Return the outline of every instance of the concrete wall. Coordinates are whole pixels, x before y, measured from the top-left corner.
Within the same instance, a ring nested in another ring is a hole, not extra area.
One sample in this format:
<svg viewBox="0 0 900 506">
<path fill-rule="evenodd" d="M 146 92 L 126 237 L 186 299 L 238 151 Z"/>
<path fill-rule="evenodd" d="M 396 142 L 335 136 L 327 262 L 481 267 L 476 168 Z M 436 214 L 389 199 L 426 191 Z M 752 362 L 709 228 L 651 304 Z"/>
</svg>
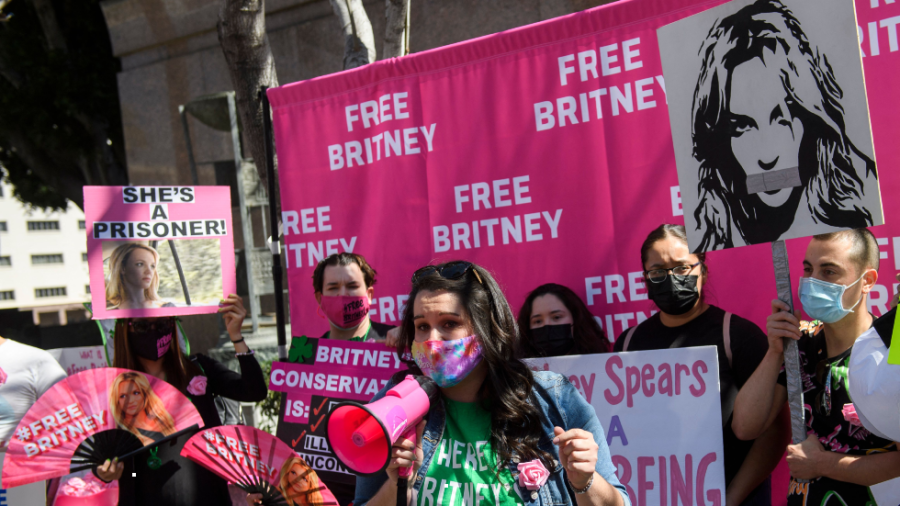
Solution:
<svg viewBox="0 0 900 506">
<path fill-rule="evenodd" d="M 129 175 L 132 184 L 189 184 L 191 178 L 178 106 L 196 97 L 233 89 L 216 34 L 219 7 L 223 0 L 108 0 L 102 3 L 115 55 L 121 59 L 122 70 L 118 78 Z M 411 0 L 411 52 L 418 52 L 579 11 L 608 2 L 604 0 Z M 328 0 L 267 0 L 267 31 L 276 62 L 279 83 L 284 84 L 341 71 L 344 41 Z M 190 130 L 201 184 L 215 184 L 215 174 L 210 161 L 233 159 L 228 134 L 213 131 L 191 119 Z M 376 48 L 380 59 L 384 24 L 384 0 L 372 0 L 365 3 L 376 37 Z"/>
</svg>

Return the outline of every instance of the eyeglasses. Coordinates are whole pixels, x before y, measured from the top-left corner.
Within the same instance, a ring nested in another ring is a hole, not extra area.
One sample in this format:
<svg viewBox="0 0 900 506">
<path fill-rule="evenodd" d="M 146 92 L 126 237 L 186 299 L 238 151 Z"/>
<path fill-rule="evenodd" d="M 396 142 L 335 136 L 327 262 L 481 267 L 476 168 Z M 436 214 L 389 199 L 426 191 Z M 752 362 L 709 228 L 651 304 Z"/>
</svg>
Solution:
<svg viewBox="0 0 900 506">
<path fill-rule="evenodd" d="M 703 264 L 699 260 L 698 262 L 690 265 L 683 265 L 668 269 L 655 269 L 647 271 L 644 271 L 645 276 L 653 283 L 660 283 L 666 280 L 667 277 L 670 273 L 679 276 L 687 276 L 696 266 Z"/>
<path fill-rule="evenodd" d="M 483 281 L 478 273 L 474 268 L 474 264 L 464 261 L 455 261 L 439 266 L 426 266 L 415 271 L 412 277 L 412 283 L 415 285 L 420 279 L 431 275 L 436 274 L 445 279 L 449 279 L 454 280 L 462 278 L 469 270 L 473 273 L 480 284 L 484 285 Z"/>
</svg>

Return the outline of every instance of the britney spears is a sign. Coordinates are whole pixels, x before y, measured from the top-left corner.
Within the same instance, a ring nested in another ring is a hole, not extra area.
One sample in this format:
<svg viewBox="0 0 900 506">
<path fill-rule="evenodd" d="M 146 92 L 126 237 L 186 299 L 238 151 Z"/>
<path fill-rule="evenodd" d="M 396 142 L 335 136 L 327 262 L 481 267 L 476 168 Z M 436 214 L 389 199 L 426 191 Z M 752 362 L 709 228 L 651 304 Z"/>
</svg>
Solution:
<svg viewBox="0 0 900 506">
<path fill-rule="evenodd" d="M 85 187 L 84 192 L 92 309 L 94 319 L 212 313 L 217 312 L 219 299 L 236 291 L 230 197 L 229 187 L 177 187 Z"/>
<path fill-rule="evenodd" d="M 323 333 L 327 322 L 318 317 L 308 281 L 318 260 L 334 252 L 351 251 L 362 254 L 379 272 L 372 317 L 395 323 L 406 300 L 411 272 L 429 262 L 463 258 L 493 269 L 515 308 L 534 287 L 550 281 L 569 286 L 582 296 L 611 338 L 648 317 L 654 310 L 642 282 L 639 250 L 645 235 L 662 223 L 696 223 L 694 206 L 682 209 L 667 103 L 675 100 L 663 77 L 656 29 L 720 4 L 721 0 L 624 0 L 572 15 L 271 90 L 278 159 L 293 327 L 297 335 Z M 900 48 L 896 42 L 900 2 L 856 0 L 874 145 L 881 168 L 900 164 L 897 115 L 900 97 L 890 85 L 900 77 Z M 772 273 L 769 249 L 764 244 L 710 254 L 710 289 L 719 305 L 762 325 L 774 294 L 772 283 L 756 283 L 759 273 Z M 893 280 L 900 260 L 900 221 L 872 229 L 882 243 L 882 280 Z M 873 292 L 868 305 L 876 315 L 887 311 L 893 288 L 891 281 L 883 281 Z M 900 192 L 900 172 L 885 170 L 878 174 L 883 193 Z M 900 198 L 884 201 L 884 215 L 900 214 Z M 788 242 L 791 257 L 801 254 Z"/>
<path fill-rule="evenodd" d="M 723 504 L 725 487 L 722 431 L 716 347 L 710 346 L 649 351 L 534 359 L 528 361 L 532 369 L 554 371 L 564 374 L 594 408 L 603 427 L 620 483 L 626 486 L 634 504 L 640 506 L 663 506 L 676 503 L 701 506 Z"/>
</svg>

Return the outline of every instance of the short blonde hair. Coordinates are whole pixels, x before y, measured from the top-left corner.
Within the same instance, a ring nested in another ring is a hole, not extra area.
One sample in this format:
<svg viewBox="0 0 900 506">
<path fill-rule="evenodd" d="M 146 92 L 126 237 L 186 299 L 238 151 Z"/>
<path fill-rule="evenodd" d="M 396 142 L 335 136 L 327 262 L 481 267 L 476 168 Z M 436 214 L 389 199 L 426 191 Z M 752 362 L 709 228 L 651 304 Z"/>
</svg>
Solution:
<svg viewBox="0 0 900 506">
<path fill-rule="evenodd" d="M 125 300 L 124 266 L 136 249 L 143 249 L 149 251 L 153 255 L 155 263 L 159 264 L 159 253 L 154 249 L 139 243 L 128 243 L 119 246 L 115 249 L 109 259 L 110 271 L 106 284 L 106 291 L 107 309 L 118 309 Z M 158 272 L 155 268 L 150 287 L 144 290 L 144 299 L 152 301 L 160 300 L 157 292 L 159 285 Z"/>
</svg>

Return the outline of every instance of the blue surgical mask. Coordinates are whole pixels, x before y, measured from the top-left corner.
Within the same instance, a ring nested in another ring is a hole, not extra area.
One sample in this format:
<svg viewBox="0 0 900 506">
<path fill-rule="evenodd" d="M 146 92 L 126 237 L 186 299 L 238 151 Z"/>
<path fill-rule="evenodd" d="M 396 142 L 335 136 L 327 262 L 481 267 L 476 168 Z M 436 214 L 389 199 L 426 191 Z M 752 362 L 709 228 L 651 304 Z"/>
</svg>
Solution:
<svg viewBox="0 0 900 506">
<path fill-rule="evenodd" d="M 847 286 L 831 283 L 813 278 L 801 278 L 798 291 L 803 310 L 812 318 L 828 324 L 836 323 L 852 312 L 862 299 L 862 295 L 851 308 L 843 308 L 843 296 L 847 289 L 859 282 L 862 276 L 856 281 Z"/>
</svg>

